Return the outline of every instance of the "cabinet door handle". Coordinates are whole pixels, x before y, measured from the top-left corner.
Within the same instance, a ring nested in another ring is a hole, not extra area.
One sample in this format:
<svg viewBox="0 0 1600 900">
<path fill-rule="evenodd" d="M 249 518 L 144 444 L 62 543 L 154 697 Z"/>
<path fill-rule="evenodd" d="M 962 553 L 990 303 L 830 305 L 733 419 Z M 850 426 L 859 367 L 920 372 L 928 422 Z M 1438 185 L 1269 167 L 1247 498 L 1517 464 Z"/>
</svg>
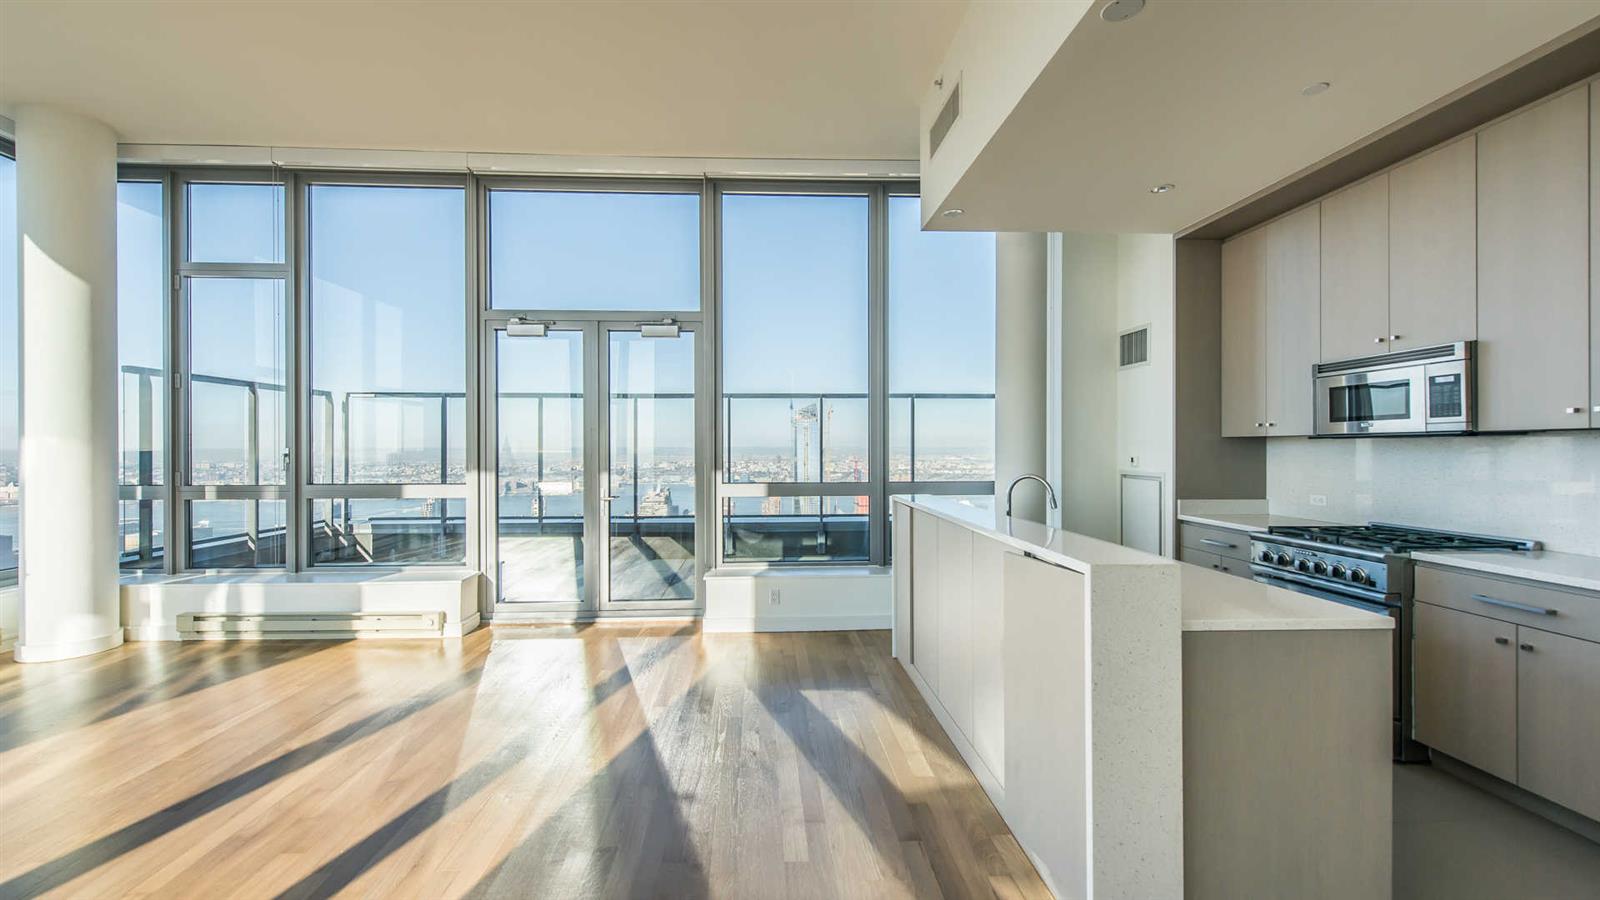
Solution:
<svg viewBox="0 0 1600 900">
<path fill-rule="evenodd" d="M 1277 423 L 1273 422 L 1268 422 L 1267 425 L 1269 427 L 1277 427 Z"/>
<path fill-rule="evenodd" d="M 1258 422 L 1254 424 L 1256 428 L 1260 428 L 1265 427 L 1266 422 Z"/>
<path fill-rule="evenodd" d="M 1569 414 L 1578 414 L 1583 412 L 1582 407 L 1567 407 L 1565 411 Z"/>
<path fill-rule="evenodd" d="M 1498 636 L 1493 638 L 1494 642 L 1498 645 L 1505 645 L 1509 644 L 1509 639 L 1502 636 Z"/>
<path fill-rule="evenodd" d="M 1519 648 L 1523 651 L 1529 652 L 1533 652 L 1535 649 L 1534 645 L 1527 643 L 1520 643 Z"/>
<path fill-rule="evenodd" d="M 1374 344 L 1383 344 L 1386 340 L 1381 336 L 1374 338 Z"/>
<path fill-rule="evenodd" d="M 1543 607 L 1494 597 L 1482 594 L 1473 594 L 1472 599 L 1488 604 L 1501 607 L 1538 615 L 1555 616 L 1559 612 L 1555 609 Z"/>
<path fill-rule="evenodd" d="M 1219 547 L 1230 549 L 1235 549 L 1238 545 L 1220 540 L 1209 538 L 1203 538 L 1199 542 L 1204 545 Z"/>
<path fill-rule="evenodd" d="M 1389 341 L 1396 341 L 1400 340 L 1403 336 L 1397 334 L 1393 334 L 1389 336 Z"/>
</svg>

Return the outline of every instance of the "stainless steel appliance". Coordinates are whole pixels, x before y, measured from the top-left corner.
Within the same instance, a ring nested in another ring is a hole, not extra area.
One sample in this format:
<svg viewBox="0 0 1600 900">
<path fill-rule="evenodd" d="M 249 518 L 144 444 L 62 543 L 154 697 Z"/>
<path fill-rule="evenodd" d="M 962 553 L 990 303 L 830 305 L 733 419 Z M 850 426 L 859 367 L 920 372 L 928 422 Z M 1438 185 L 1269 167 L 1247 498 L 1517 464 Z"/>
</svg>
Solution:
<svg viewBox="0 0 1600 900">
<path fill-rule="evenodd" d="M 1425 748 L 1411 740 L 1411 657 L 1412 551 L 1481 550 L 1485 549 L 1536 550 L 1541 546 L 1537 541 L 1459 533 L 1372 522 L 1364 526 L 1309 526 L 1275 527 L 1251 538 L 1252 572 L 1255 580 L 1323 599 L 1390 616 L 1394 621 L 1394 752 L 1396 760 L 1413 761 L 1425 759 Z"/>
<path fill-rule="evenodd" d="M 1315 435 L 1423 434 L 1472 432 L 1475 428 L 1475 341 L 1467 341 L 1320 364 L 1314 367 L 1315 401 Z"/>
</svg>

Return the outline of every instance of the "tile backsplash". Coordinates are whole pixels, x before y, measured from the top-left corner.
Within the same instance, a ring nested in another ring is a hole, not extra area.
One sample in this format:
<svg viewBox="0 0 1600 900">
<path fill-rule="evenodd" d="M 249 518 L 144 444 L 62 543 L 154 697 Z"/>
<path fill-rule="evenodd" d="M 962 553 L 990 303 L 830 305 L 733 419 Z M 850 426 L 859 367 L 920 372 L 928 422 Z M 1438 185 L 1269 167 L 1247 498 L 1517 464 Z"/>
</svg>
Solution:
<svg viewBox="0 0 1600 900">
<path fill-rule="evenodd" d="M 1267 448 L 1267 495 L 1273 513 L 1344 522 L 1386 521 L 1460 531 L 1530 538 L 1541 541 L 1546 549 L 1600 555 L 1600 431 L 1513 435 L 1408 438 L 1270 439 Z M 1327 505 L 1311 505 L 1311 495 L 1325 496 Z"/>
</svg>

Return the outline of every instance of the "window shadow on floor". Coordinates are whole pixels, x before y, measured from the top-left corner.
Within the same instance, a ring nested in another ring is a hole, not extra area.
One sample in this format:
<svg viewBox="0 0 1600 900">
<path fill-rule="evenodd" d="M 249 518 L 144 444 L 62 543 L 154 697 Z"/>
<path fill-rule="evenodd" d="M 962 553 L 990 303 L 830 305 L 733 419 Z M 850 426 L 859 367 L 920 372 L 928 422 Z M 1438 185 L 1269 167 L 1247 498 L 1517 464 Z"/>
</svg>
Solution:
<svg viewBox="0 0 1600 900">
<path fill-rule="evenodd" d="M 33 896 L 53 890 L 141 846 L 155 840 L 311 764 L 346 745 L 369 736 L 410 717 L 454 695 L 475 688 L 482 675 L 481 664 L 455 678 L 410 699 L 363 716 L 318 739 L 288 751 L 50 861 L 0 884 L 0 897 Z"/>
</svg>

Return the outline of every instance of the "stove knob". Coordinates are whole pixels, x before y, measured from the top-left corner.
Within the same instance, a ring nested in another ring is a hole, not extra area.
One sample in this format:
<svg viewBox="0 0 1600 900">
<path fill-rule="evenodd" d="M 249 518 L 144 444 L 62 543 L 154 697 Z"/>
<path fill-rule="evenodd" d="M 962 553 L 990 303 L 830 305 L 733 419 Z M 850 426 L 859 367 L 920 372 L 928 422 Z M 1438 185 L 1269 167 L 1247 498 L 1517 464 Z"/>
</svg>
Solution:
<svg viewBox="0 0 1600 900">
<path fill-rule="evenodd" d="M 1262 550 L 1259 555 L 1259 561 L 1263 563 L 1269 564 L 1273 562 L 1275 558 L 1274 552 L 1270 550 Z"/>
<path fill-rule="evenodd" d="M 1334 564 L 1330 571 L 1331 576 L 1336 579 L 1341 579 L 1345 578 L 1347 571 L 1345 566 L 1341 564 Z"/>
<path fill-rule="evenodd" d="M 1368 582 L 1368 575 L 1361 568 L 1355 568 L 1350 573 L 1349 580 L 1357 584 L 1364 584 Z"/>
<path fill-rule="evenodd" d="M 1308 559 L 1302 558 L 1295 561 L 1295 568 L 1302 573 L 1309 572 L 1312 567 L 1310 562 Z"/>
<path fill-rule="evenodd" d="M 1291 564 L 1292 558 L 1289 553 L 1281 552 L 1277 554 L 1275 561 L 1279 566 L 1287 566 Z"/>
<path fill-rule="evenodd" d="M 1326 575 L 1328 572 L 1328 565 L 1320 559 L 1312 564 L 1312 569 L 1315 575 Z"/>
</svg>

